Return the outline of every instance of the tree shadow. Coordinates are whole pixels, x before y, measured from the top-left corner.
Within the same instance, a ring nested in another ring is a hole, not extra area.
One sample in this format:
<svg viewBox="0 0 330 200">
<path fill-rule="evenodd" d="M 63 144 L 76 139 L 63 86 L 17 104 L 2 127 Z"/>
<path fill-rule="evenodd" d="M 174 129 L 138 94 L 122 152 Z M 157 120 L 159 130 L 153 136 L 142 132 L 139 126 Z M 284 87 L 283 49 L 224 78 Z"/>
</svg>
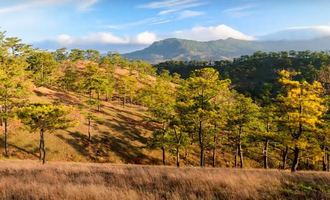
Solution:
<svg viewBox="0 0 330 200">
<path fill-rule="evenodd" d="M 11 143 L 8 143 L 9 153 L 10 151 L 10 156 L 17 156 L 17 153 L 18 152 L 31 156 L 32 157 L 39 158 L 39 157 L 36 153 L 38 149 L 39 148 L 36 148 L 32 151 L 27 150 L 28 147 L 33 147 L 31 146 L 33 145 L 29 144 L 24 147 L 21 147 Z M 1 146 L 4 146 L 4 141 L 1 137 L 0 140 Z M 16 152 L 11 152 L 10 148 L 14 148 L 17 151 L 17 152 Z"/>
<path fill-rule="evenodd" d="M 111 104 L 106 104 L 108 105 L 103 105 L 103 107 L 113 111 L 116 113 L 125 113 L 129 115 L 136 116 L 140 118 L 144 118 L 145 116 L 141 114 L 139 114 L 135 112 L 129 111 L 126 107 L 122 107 L 121 105 L 121 109 L 119 108 L 117 107 L 119 106 L 115 106 Z"/>
<path fill-rule="evenodd" d="M 84 135 L 79 132 L 75 131 L 76 132 L 68 131 L 67 132 L 71 138 L 66 138 L 62 135 L 60 134 L 56 134 L 56 138 L 57 137 L 65 142 L 71 146 L 81 155 L 89 159 L 93 160 L 88 150 L 89 142 L 88 137 Z"/>
<path fill-rule="evenodd" d="M 73 105 L 83 107 L 81 106 L 85 106 L 84 105 L 80 103 L 79 99 L 77 96 L 76 98 L 72 97 L 72 95 L 62 92 L 59 92 L 55 91 L 51 93 L 44 93 L 40 91 L 36 90 L 34 90 L 34 93 L 38 96 L 43 96 L 54 100 L 55 101 L 68 105 Z"/>
<path fill-rule="evenodd" d="M 87 136 L 82 134 L 79 132 L 72 132 L 68 131 L 68 133 L 72 138 L 66 138 L 61 135 L 55 135 L 59 138 L 70 145 L 82 156 L 86 158 L 95 162 L 109 162 L 111 159 L 111 153 L 113 153 L 121 159 L 123 163 L 136 164 L 154 164 L 159 162 L 159 159 L 150 158 L 143 153 L 143 147 L 138 147 L 131 144 L 131 142 L 121 138 L 116 137 L 112 135 L 108 132 L 102 132 L 98 135 L 92 137 L 91 141 L 89 141 Z"/>
</svg>

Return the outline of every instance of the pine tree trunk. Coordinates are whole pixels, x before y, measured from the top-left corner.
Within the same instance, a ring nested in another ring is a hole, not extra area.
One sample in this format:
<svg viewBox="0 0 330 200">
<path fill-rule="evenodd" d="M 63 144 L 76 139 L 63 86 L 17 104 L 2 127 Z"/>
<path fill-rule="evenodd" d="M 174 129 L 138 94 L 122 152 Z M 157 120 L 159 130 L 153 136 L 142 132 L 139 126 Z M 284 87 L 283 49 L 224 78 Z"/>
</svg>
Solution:
<svg viewBox="0 0 330 200">
<path fill-rule="evenodd" d="M 46 155 L 45 142 L 44 135 L 44 131 L 42 128 L 40 131 L 40 161 L 41 159 L 44 165 L 46 161 Z"/>
<path fill-rule="evenodd" d="M 237 157 L 238 159 L 238 145 L 237 145 L 235 154 L 234 159 L 234 167 L 237 168 L 238 166 Z"/>
<path fill-rule="evenodd" d="M 5 152 L 5 156 L 8 156 L 8 108 L 7 101 L 8 103 L 7 98 L 8 100 L 7 96 L 7 92 L 5 92 L 5 97 L 4 108 L 4 112 L 6 116 L 5 116 L 3 120 L 4 120 L 4 142 Z"/>
<path fill-rule="evenodd" d="M 242 148 L 241 141 L 239 141 L 239 152 L 240 164 L 240 168 L 244 168 L 244 161 Z"/>
<path fill-rule="evenodd" d="M 108 102 L 109 100 L 109 92 L 106 92 L 106 94 L 105 101 Z"/>
<path fill-rule="evenodd" d="M 184 160 L 187 161 L 188 159 L 189 153 L 186 147 L 184 150 Z"/>
<path fill-rule="evenodd" d="M 5 155 L 7 158 L 9 154 L 8 153 L 8 122 L 6 117 L 4 120 L 4 143 L 5 151 Z"/>
<path fill-rule="evenodd" d="M 200 153 L 200 166 L 203 167 L 205 166 L 204 159 L 204 145 L 203 140 L 202 125 L 202 121 L 200 121 L 199 128 L 199 137 Z"/>
<path fill-rule="evenodd" d="M 162 161 L 163 165 L 166 165 L 166 159 L 165 148 L 163 145 L 161 149 L 162 149 Z"/>
<path fill-rule="evenodd" d="M 283 170 L 286 169 L 286 165 L 288 154 L 289 147 L 287 146 L 286 145 L 284 152 L 283 150 L 282 161 L 282 168 Z"/>
<path fill-rule="evenodd" d="M 243 154 L 241 137 L 242 133 L 242 128 L 240 128 L 239 131 L 239 137 L 238 146 L 238 150 L 240 161 L 240 168 L 244 168 L 244 161 Z"/>
<path fill-rule="evenodd" d="M 327 154 L 327 170 L 329 173 L 330 169 L 330 155 L 328 152 Z"/>
<path fill-rule="evenodd" d="M 88 138 L 90 142 L 91 140 L 91 120 L 89 116 L 88 121 Z"/>
<path fill-rule="evenodd" d="M 100 97 L 100 92 L 97 92 L 97 96 L 98 102 L 97 101 L 98 105 L 97 103 L 98 107 L 98 112 L 102 111 L 101 110 L 101 106 Z"/>
<path fill-rule="evenodd" d="M 213 139 L 214 145 L 212 155 L 212 166 L 215 167 L 216 165 L 216 153 L 217 139 L 216 135 L 215 134 Z"/>
<path fill-rule="evenodd" d="M 39 147 L 39 160 L 41 161 L 43 156 L 42 153 L 43 155 L 42 148 L 42 144 L 43 146 L 42 141 L 42 136 L 43 138 L 42 133 L 40 130 L 40 132 Z"/>
<path fill-rule="evenodd" d="M 324 145 L 323 150 L 323 154 L 322 167 L 323 171 L 327 171 L 327 158 L 326 149 Z"/>
<path fill-rule="evenodd" d="M 180 167 L 180 154 L 178 146 L 176 149 L 176 166 L 179 167 Z"/>
<path fill-rule="evenodd" d="M 269 168 L 268 163 L 268 151 L 269 141 L 267 138 L 264 145 L 263 155 L 264 163 L 264 168 L 267 169 Z"/>
<path fill-rule="evenodd" d="M 216 165 L 216 149 L 214 146 L 212 154 L 212 167 L 215 167 Z"/>
<path fill-rule="evenodd" d="M 294 157 L 291 169 L 292 172 L 296 172 L 298 167 L 299 161 L 299 153 L 300 151 L 297 145 L 294 147 Z"/>
</svg>

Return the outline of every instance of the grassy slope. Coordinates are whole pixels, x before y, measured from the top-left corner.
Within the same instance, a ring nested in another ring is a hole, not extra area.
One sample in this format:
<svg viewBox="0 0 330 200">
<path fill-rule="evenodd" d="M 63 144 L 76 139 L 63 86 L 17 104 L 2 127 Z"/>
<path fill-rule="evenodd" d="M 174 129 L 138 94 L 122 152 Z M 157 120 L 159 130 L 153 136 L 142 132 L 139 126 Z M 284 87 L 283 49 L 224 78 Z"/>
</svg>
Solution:
<svg viewBox="0 0 330 200">
<path fill-rule="evenodd" d="M 330 198 L 330 174 L 319 172 L 307 172 L 291 173 L 286 171 L 268 170 L 251 170 L 183 168 L 139 166 L 127 165 L 91 164 L 63 163 L 50 163 L 42 165 L 35 162 L 23 161 L 0 162 L 0 199 L 84 199 L 88 200 L 97 199 L 237 199 L 326 199 Z"/>
<path fill-rule="evenodd" d="M 102 111 L 98 112 L 95 107 L 93 114 L 97 116 L 92 133 L 92 142 L 88 141 L 87 134 L 88 127 L 86 118 L 87 108 L 86 102 L 88 97 L 70 92 L 62 92 L 57 89 L 41 88 L 35 88 L 30 97 L 30 102 L 45 102 L 43 103 L 58 102 L 73 107 L 71 117 L 76 120 L 76 126 L 66 131 L 58 131 L 46 134 L 47 161 L 54 161 L 93 162 L 105 162 L 123 164 L 127 163 L 132 164 L 161 164 L 161 151 L 158 149 L 151 149 L 147 147 L 148 142 L 153 128 L 153 124 L 146 121 L 146 108 L 141 106 L 127 104 L 124 108 L 120 101 L 102 102 Z M 10 158 L 3 157 L 3 136 L 0 132 L 0 159 L 38 159 L 38 151 L 39 133 L 29 133 L 17 120 L 12 120 L 9 124 L 9 146 Z M 181 156 L 181 165 L 192 166 L 190 165 L 199 166 L 199 155 L 197 144 L 191 147 L 188 154 L 182 151 Z M 217 153 L 217 166 L 228 167 L 233 167 L 234 156 L 228 153 L 224 153 L 219 149 Z M 261 167 L 261 163 L 255 161 L 246 157 L 245 167 Z M 127 70 L 118 68 L 115 71 L 115 77 L 118 78 L 129 73 Z M 174 156 L 167 152 L 167 164 L 174 164 L 175 160 Z M 207 165 L 212 165 L 211 151 L 206 153 L 206 161 Z M 155 81 L 155 77 L 149 77 L 147 83 L 139 82 L 138 87 L 144 84 L 149 84 Z M 84 68 L 84 63 L 78 63 L 77 68 Z M 256 147 L 255 152 L 261 152 L 262 147 Z"/>
<path fill-rule="evenodd" d="M 155 164 L 159 162 L 160 152 L 152 150 L 146 148 L 147 140 L 151 133 L 151 124 L 145 121 L 146 108 L 134 105 L 127 104 L 124 108 L 119 101 L 102 102 L 102 108 L 101 113 L 94 109 L 93 113 L 97 118 L 92 131 L 93 140 L 90 143 L 87 138 L 87 130 L 88 130 L 86 117 L 87 109 L 86 102 L 88 98 L 75 93 L 63 92 L 46 88 L 35 88 L 30 98 L 30 102 L 41 102 L 45 103 L 54 102 L 60 102 L 73 108 L 71 116 L 76 121 L 76 126 L 66 131 L 57 131 L 46 135 L 47 160 L 54 161 L 104 162 L 121 163 Z M 20 124 L 18 120 L 11 120 L 9 129 L 10 159 L 37 159 L 39 134 L 29 132 Z M 126 70 L 116 69 L 116 77 L 120 76 L 129 72 Z M 3 138 L 1 135 L 0 140 L 0 152 L 3 152 Z M 7 159 L 1 154 L 0 159 Z"/>
<path fill-rule="evenodd" d="M 85 99 L 87 98 L 70 93 L 65 93 L 44 88 L 35 88 L 35 95 L 31 101 L 43 102 L 59 101 L 67 105 L 74 105 L 71 117 L 75 119 L 76 126 L 66 131 L 59 131 L 46 135 L 46 144 L 48 151 L 48 160 L 73 161 L 96 161 L 100 162 L 105 161 L 123 163 L 130 162 L 134 163 L 133 157 L 138 154 L 141 159 L 141 163 L 147 162 L 145 155 L 145 150 L 143 147 L 146 142 L 146 137 L 151 133 L 148 129 L 148 124 L 143 121 L 145 109 L 139 106 L 129 105 L 124 108 L 117 102 L 103 102 L 102 112 L 93 111 L 97 117 L 97 121 L 94 125 L 92 134 L 94 139 L 90 144 L 87 139 L 87 125 L 84 113 L 87 113 Z M 36 133 L 30 133 L 22 128 L 17 121 L 12 121 L 10 128 L 10 137 L 9 141 L 10 145 L 11 156 L 19 158 L 33 158 L 37 156 L 37 151 L 39 135 Z"/>
</svg>

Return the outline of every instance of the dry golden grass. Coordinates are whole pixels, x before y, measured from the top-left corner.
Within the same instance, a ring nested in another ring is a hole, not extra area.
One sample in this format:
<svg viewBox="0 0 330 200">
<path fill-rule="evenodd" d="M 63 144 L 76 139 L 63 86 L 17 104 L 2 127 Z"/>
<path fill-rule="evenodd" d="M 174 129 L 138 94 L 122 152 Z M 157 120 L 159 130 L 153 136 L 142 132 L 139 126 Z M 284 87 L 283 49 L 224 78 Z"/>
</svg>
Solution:
<svg viewBox="0 0 330 200">
<path fill-rule="evenodd" d="M 318 172 L 301 172 L 293 174 L 285 171 L 269 170 L 251 170 L 182 168 L 124 165 L 94 164 L 60 163 L 50 163 L 42 165 L 32 161 L 16 161 L 4 162 L 0 162 L 0 199 L 84 199 L 88 200 L 97 199 L 239 199 L 330 199 L 330 174 Z"/>
<path fill-rule="evenodd" d="M 75 121 L 76 126 L 66 131 L 57 131 L 53 133 L 47 133 L 46 138 L 47 160 L 52 161 L 68 161 L 91 162 L 131 163 L 144 164 L 159 164 L 160 152 L 151 150 L 146 147 L 147 141 L 150 135 L 152 127 L 145 121 L 146 108 L 135 105 L 126 105 L 124 108 L 119 101 L 102 102 L 102 109 L 100 113 L 95 109 L 93 112 L 97 119 L 93 124 L 92 137 L 91 143 L 88 139 L 87 132 L 88 129 L 86 116 L 88 106 L 86 105 L 87 97 L 73 93 L 67 92 L 63 92 L 46 88 L 34 88 L 34 92 L 30 99 L 31 102 L 41 102 L 46 103 L 58 101 L 65 105 L 73 106 L 73 110 L 71 116 Z M 10 158 L 27 159 L 37 159 L 38 155 L 38 147 L 39 133 L 30 133 L 20 124 L 18 120 L 11 120 L 9 124 L 9 144 Z M 3 140 L 0 136 L 0 152 L 3 152 Z M 7 159 L 1 153 L 0 159 Z"/>
</svg>

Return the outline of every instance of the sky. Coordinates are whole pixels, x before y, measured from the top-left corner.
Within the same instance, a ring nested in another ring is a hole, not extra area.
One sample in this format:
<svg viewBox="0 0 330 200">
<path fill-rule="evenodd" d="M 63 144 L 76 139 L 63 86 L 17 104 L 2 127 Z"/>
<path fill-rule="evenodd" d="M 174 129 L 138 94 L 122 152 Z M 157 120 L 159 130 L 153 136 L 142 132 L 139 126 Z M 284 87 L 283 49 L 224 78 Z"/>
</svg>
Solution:
<svg viewBox="0 0 330 200">
<path fill-rule="evenodd" d="M 268 35 L 273 35 L 287 30 L 313 28 L 330 33 L 330 0 L 0 0 L 0 30 L 7 31 L 7 36 L 16 36 L 37 47 L 53 50 L 60 47 L 77 48 L 92 48 L 104 52 L 109 51 L 128 52 L 146 47 L 156 41 L 167 38 L 178 38 L 204 41 L 231 38 L 247 40 L 255 40 Z"/>
</svg>

